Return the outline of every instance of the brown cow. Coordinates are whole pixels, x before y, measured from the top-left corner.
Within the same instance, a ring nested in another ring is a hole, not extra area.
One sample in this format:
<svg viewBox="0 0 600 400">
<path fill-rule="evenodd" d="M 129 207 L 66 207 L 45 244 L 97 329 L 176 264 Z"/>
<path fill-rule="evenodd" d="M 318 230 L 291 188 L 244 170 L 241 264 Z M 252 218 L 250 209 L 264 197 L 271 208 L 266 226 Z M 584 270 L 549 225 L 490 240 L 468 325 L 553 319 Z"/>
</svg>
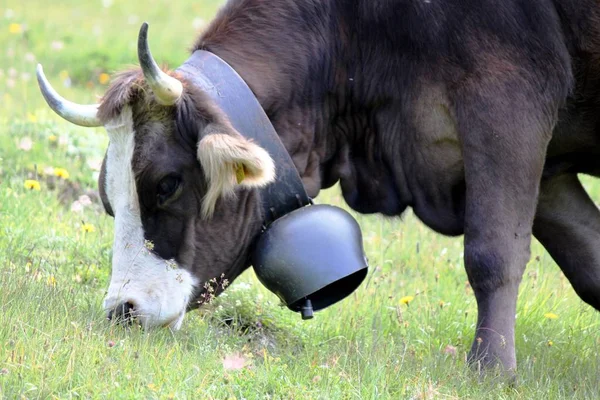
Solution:
<svg viewBox="0 0 600 400">
<path fill-rule="evenodd" d="M 518 287 L 528 258 L 532 232 L 543 243 L 585 302 L 600 308 L 600 213 L 578 180 L 577 173 L 600 175 L 600 4 L 595 0 L 454 0 L 441 2 L 434 0 L 229 0 L 191 49 L 213 52 L 234 68 L 251 88 L 279 134 L 310 196 L 339 182 L 346 202 L 358 212 L 399 215 L 409 206 L 426 225 L 445 235 L 465 235 L 464 264 L 478 303 L 478 320 L 470 359 L 515 369 L 514 326 Z M 143 42 L 138 56 L 143 67 L 118 75 L 99 105 L 80 106 L 66 101 L 50 88 L 40 69 L 37 76 L 50 106 L 73 124 L 106 127 L 110 140 L 99 184 L 106 211 L 115 218 L 114 256 L 106 309 L 137 317 L 146 325 L 179 327 L 187 309 L 193 307 L 208 279 L 221 276 L 231 281 L 249 266 L 249 249 L 259 234 L 264 216 L 260 205 L 262 188 L 273 180 L 275 164 L 266 151 L 232 127 L 223 111 L 188 77 L 176 71 L 159 71 Z M 143 251 L 148 240 L 154 244 L 153 251 Z M 246 179 L 235 180 L 241 167 Z"/>
</svg>

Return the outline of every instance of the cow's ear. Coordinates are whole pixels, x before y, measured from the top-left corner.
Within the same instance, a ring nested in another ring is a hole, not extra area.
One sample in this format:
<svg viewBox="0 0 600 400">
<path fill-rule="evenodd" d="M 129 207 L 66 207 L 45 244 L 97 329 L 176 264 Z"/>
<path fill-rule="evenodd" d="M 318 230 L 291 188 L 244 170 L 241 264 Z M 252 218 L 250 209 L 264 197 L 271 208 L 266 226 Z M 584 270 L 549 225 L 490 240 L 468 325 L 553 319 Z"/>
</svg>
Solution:
<svg viewBox="0 0 600 400">
<path fill-rule="evenodd" d="M 206 135 L 198 142 L 197 157 L 204 171 L 207 181 L 207 192 L 203 200 L 202 207 L 203 218 L 210 217 L 214 211 L 215 205 L 219 197 L 233 195 L 236 186 L 249 187 L 261 187 L 273 181 L 275 177 L 275 164 L 266 150 L 238 134 L 218 133 L 211 133 Z"/>
</svg>

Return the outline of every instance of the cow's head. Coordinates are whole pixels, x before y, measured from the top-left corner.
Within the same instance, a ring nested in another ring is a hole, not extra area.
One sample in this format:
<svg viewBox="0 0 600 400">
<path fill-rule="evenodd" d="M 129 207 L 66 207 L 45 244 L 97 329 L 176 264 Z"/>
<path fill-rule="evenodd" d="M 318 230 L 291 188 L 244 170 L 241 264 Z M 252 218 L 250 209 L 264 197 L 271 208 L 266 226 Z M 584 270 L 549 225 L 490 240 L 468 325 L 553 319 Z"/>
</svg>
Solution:
<svg viewBox="0 0 600 400">
<path fill-rule="evenodd" d="M 138 54 L 141 67 L 119 74 L 98 105 L 78 105 L 64 99 L 52 89 L 38 65 L 38 79 L 43 94 L 51 108 L 68 121 L 81 126 L 104 126 L 110 140 L 99 179 L 99 189 L 106 211 L 115 219 L 111 281 L 104 303 L 108 315 L 134 316 L 145 326 L 168 326 L 178 329 L 188 308 L 192 308 L 208 296 L 214 296 L 246 268 L 250 242 L 259 234 L 262 222 L 259 187 L 274 180 L 274 163 L 266 151 L 237 132 L 207 95 L 175 73 L 162 71 L 153 60 L 147 45 L 147 24 L 140 31 Z"/>
</svg>

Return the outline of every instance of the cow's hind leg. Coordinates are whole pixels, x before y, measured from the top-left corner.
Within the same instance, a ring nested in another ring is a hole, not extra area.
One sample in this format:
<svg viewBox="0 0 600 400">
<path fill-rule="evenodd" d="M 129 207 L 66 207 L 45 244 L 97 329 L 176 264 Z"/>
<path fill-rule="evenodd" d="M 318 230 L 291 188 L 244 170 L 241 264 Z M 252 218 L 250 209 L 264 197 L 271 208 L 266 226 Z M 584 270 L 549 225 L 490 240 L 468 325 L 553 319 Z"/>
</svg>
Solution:
<svg viewBox="0 0 600 400">
<path fill-rule="evenodd" d="M 555 120 L 553 102 L 533 90 L 526 92 L 529 82 L 512 77 L 503 77 L 489 82 L 479 82 L 458 92 L 454 103 L 464 162 L 466 186 L 464 253 L 465 268 L 477 301 L 478 311 L 476 333 L 469 356 L 469 361 L 486 369 L 498 365 L 509 371 L 516 369 L 514 341 L 515 317 L 518 289 L 523 272 L 530 255 L 530 243 L 540 181 L 547 147 Z"/>
<path fill-rule="evenodd" d="M 561 268 L 577 293 L 586 302 L 600 311 L 600 212 L 588 195 L 575 174 L 569 174 L 556 177 L 542 183 L 538 207 L 534 223 L 533 232 L 536 237 L 544 246 Z"/>
</svg>

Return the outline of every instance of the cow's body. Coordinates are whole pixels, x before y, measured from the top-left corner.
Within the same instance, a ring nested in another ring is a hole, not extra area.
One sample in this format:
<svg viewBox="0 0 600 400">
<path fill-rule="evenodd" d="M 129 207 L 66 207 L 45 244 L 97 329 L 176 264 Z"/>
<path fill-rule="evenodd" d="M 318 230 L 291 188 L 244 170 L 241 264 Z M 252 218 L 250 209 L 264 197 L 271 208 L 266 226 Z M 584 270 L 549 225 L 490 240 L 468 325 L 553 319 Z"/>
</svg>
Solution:
<svg viewBox="0 0 600 400">
<path fill-rule="evenodd" d="M 600 308 L 600 214 L 577 180 L 577 172 L 600 174 L 600 110 L 600 4 L 595 0 L 513 0 L 502 2 L 483 0 L 361 0 L 295 1 L 230 0 L 194 46 L 214 53 L 234 67 L 255 93 L 293 159 L 309 194 L 315 197 L 321 189 L 340 183 L 346 203 L 359 212 L 399 215 L 409 206 L 430 228 L 447 235 L 465 234 L 465 266 L 479 305 L 477 330 L 471 356 L 488 364 L 498 359 L 507 369 L 515 368 L 514 335 L 516 293 L 527 261 L 532 230 L 557 261 L 581 297 L 596 308 Z M 105 96 L 98 115 L 106 126 L 130 106 L 135 134 L 132 167 L 140 200 L 144 237 L 155 242 L 155 253 L 164 259 L 173 258 L 201 283 L 221 272 L 231 281 L 248 265 L 247 250 L 258 234 L 262 218 L 258 190 L 240 190 L 237 199 L 223 198 L 215 203 L 212 218 L 203 222 L 199 217 L 203 191 L 209 190 L 202 177 L 210 177 L 205 160 L 214 148 L 201 145 L 221 124 L 213 121 L 208 99 L 186 84 L 173 113 L 133 86 L 143 84 L 140 71 L 121 76 Z M 176 211 L 143 205 L 154 198 L 147 180 L 160 169 L 184 170 L 184 179 L 201 181 Z M 111 194 L 103 193 L 105 204 L 111 209 Z M 109 185 L 102 173 L 100 188 Z M 199 150 L 197 163 L 194 146 L 199 139 Z M 178 135 L 156 134 L 167 130 Z"/>
<path fill-rule="evenodd" d="M 359 212 L 400 215 L 409 205 L 423 222 L 440 233 L 453 235 L 466 233 L 465 265 L 480 305 L 477 335 L 493 354 L 500 357 L 506 366 L 514 366 L 512 330 L 517 287 L 528 256 L 532 224 L 537 209 L 535 228 L 538 237 L 560 264 L 579 294 L 597 309 L 600 305 L 600 253 L 593 247 L 600 231 L 600 216 L 577 180 L 576 172 L 598 174 L 600 122 L 600 4 L 596 1 L 579 2 L 567 1 L 335 1 L 279 2 L 262 11 L 253 1 L 233 1 L 198 42 L 198 47 L 215 52 L 235 67 L 253 88 L 292 155 L 311 196 L 339 181 L 347 204 Z M 536 206 L 543 167 L 543 179 L 540 205 Z"/>
</svg>

